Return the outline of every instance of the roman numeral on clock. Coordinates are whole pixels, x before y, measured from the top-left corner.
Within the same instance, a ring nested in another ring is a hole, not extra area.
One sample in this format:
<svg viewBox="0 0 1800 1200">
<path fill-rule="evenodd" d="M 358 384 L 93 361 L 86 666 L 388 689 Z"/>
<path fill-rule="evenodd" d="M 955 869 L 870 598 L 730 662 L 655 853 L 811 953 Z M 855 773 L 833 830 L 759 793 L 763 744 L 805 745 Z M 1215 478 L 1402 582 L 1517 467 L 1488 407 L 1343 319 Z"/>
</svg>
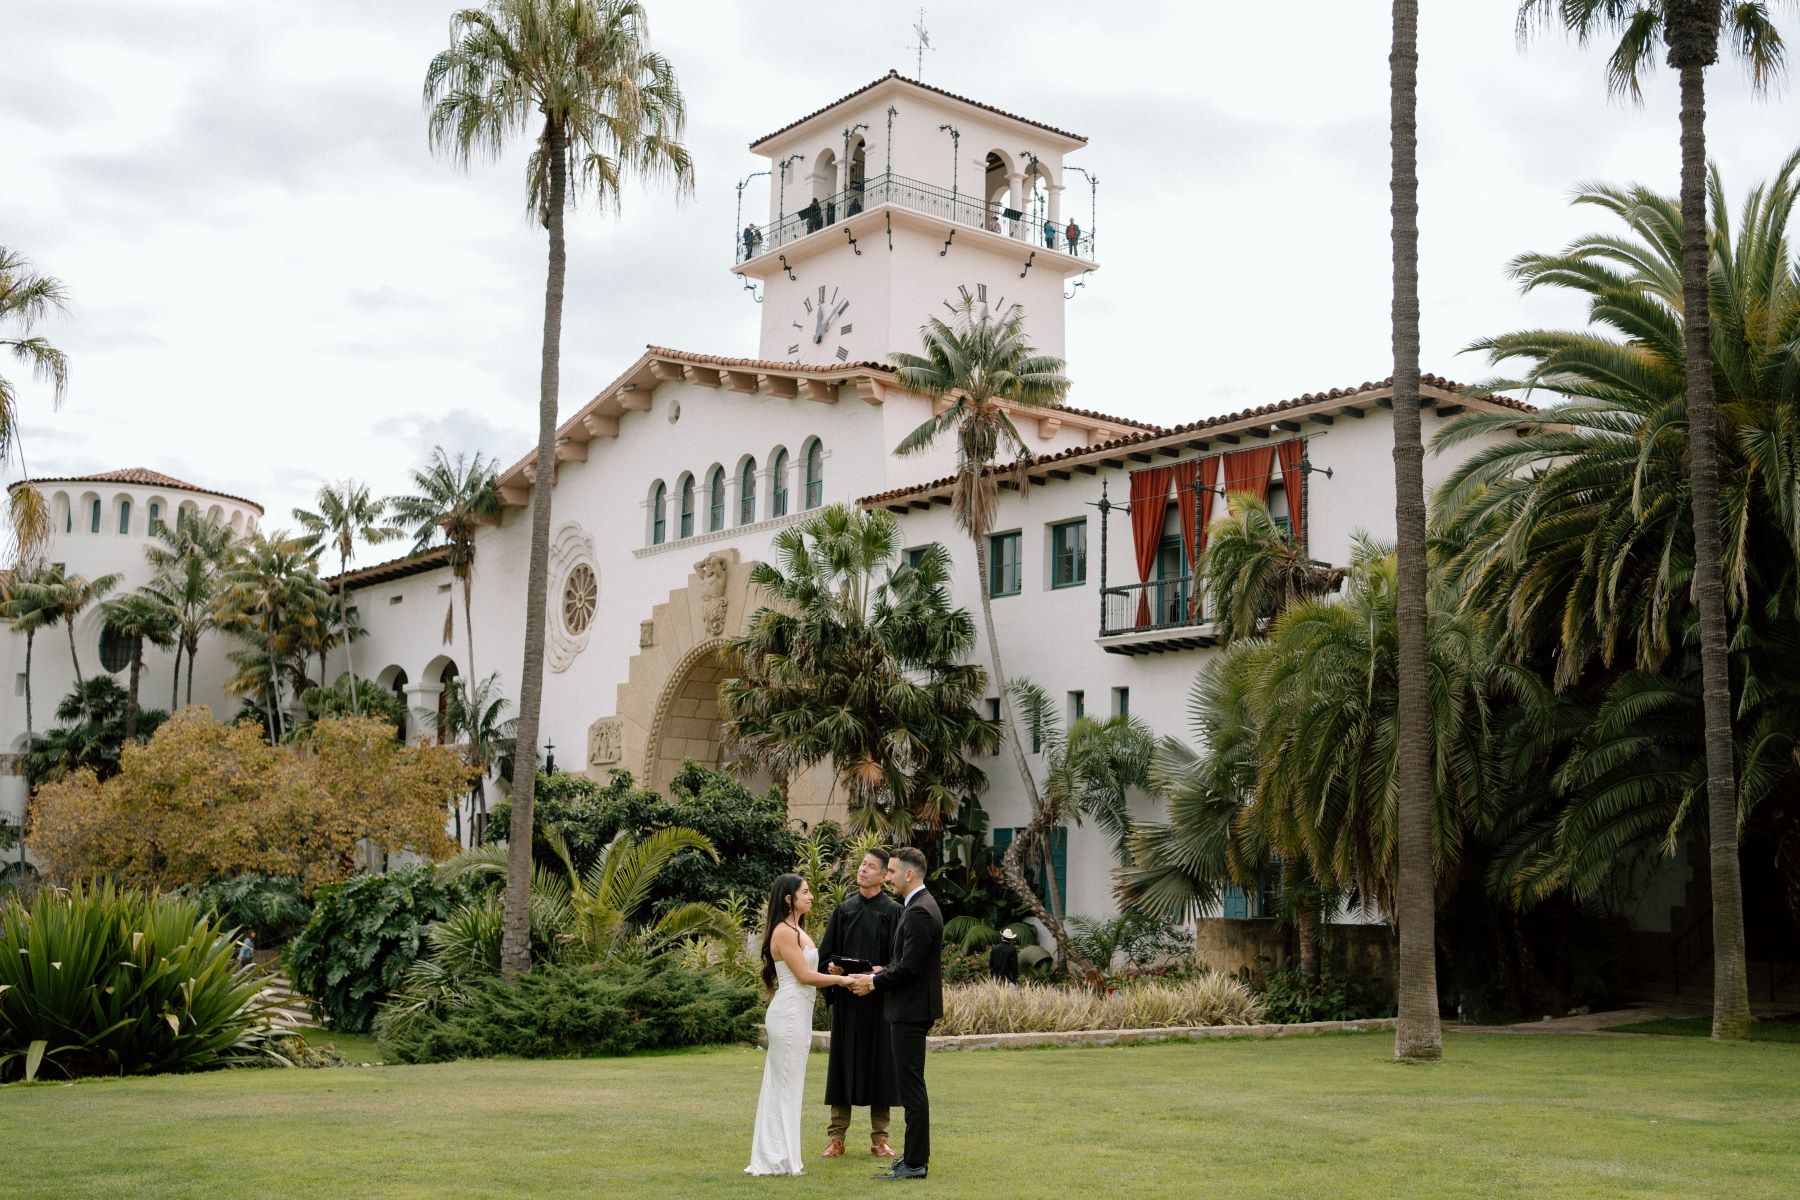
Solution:
<svg viewBox="0 0 1800 1200">
<path fill-rule="evenodd" d="M 797 355 L 800 351 L 800 347 L 797 343 L 787 347 L 787 353 L 790 355 Z"/>
<path fill-rule="evenodd" d="M 840 361 L 846 361 L 849 355 L 848 348 L 840 346 L 836 352 L 836 358 Z"/>
<path fill-rule="evenodd" d="M 840 335 L 848 335 L 852 333 L 853 325 L 849 323 L 845 323 L 839 330 Z"/>
</svg>

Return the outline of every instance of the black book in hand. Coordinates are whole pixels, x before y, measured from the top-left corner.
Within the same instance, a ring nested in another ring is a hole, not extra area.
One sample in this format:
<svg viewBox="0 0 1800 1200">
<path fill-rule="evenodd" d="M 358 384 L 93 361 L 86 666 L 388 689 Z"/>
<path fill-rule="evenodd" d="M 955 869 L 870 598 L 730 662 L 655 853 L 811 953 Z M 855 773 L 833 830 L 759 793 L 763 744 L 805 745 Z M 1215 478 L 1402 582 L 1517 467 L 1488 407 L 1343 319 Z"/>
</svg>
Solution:
<svg viewBox="0 0 1800 1200">
<path fill-rule="evenodd" d="M 845 974 L 867 974 L 872 972 L 874 966 L 870 962 L 857 958 L 839 955 L 834 955 L 829 962 L 842 968 Z"/>
</svg>

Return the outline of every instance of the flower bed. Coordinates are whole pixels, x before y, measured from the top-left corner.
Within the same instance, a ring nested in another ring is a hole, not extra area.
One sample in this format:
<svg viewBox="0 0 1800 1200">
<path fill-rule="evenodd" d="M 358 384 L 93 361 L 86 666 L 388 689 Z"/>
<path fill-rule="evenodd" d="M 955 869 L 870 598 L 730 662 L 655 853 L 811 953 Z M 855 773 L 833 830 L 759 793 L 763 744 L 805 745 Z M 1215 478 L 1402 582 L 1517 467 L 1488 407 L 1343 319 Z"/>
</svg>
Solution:
<svg viewBox="0 0 1800 1200">
<path fill-rule="evenodd" d="M 945 987 L 945 1016 L 931 1030 L 938 1036 L 1165 1028 L 1222 1025 L 1257 1025 L 1265 1020 L 1264 1006 L 1242 983 L 1216 971 L 1174 983 L 1146 982 L 1102 996 L 1082 989 L 1029 984 L 1012 987 L 991 980 Z"/>
</svg>

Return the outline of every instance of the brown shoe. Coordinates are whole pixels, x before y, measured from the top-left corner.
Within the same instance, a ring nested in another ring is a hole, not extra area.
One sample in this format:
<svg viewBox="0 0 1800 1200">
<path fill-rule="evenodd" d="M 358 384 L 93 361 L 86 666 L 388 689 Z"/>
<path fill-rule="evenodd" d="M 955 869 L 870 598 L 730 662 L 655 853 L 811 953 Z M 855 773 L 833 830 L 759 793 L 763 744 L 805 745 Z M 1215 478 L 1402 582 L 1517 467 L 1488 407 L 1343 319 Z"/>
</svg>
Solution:
<svg viewBox="0 0 1800 1200">
<path fill-rule="evenodd" d="M 896 1153 L 885 1136 L 877 1136 L 872 1140 L 871 1155 L 880 1158 L 896 1158 Z"/>
<path fill-rule="evenodd" d="M 827 1159 L 841 1157 L 845 1154 L 845 1142 L 839 1138 L 831 1138 L 820 1157 Z"/>
</svg>

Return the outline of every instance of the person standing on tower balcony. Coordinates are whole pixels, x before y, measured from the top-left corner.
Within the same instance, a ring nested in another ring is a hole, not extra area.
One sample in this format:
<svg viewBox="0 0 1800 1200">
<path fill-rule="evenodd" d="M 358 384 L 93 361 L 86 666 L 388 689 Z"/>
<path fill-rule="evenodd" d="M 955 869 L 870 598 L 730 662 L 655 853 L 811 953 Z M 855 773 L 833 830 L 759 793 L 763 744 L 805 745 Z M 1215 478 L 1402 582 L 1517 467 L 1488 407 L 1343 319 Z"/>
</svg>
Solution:
<svg viewBox="0 0 1800 1200">
<path fill-rule="evenodd" d="M 827 1003 L 833 1008 L 825 1101 L 831 1112 L 825 1158 L 842 1157 L 853 1106 L 870 1107 L 871 1154 L 882 1159 L 895 1157 L 889 1142 L 890 1114 L 899 1097 L 888 1026 L 880 997 L 827 992 Z M 856 871 L 857 889 L 832 912 L 820 944 L 820 954 L 828 972 L 838 976 L 872 971 L 888 962 L 902 905 L 883 890 L 890 855 L 886 848 L 873 847 L 864 855 Z"/>
<path fill-rule="evenodd" d="M 1080 240 L 1080 228 L 1074 218 L 1070 218 L 1065 231 L 1068 254 L 1073 255 L 1078 255 Z"/>
<path fill-rule="evenodd" d="M 763 240 L 762 234 L 753 221 L 745 227 L 742 235 L 744 244 L 746 261 L 756 256 Z"/>
<path fill-rule="evenodd" d="M 1052 250 L 1056 248 L 1057 231 L 1053 221 L 1046 217 L 1043 228 L 1046 247 Z"/>
</svg>

